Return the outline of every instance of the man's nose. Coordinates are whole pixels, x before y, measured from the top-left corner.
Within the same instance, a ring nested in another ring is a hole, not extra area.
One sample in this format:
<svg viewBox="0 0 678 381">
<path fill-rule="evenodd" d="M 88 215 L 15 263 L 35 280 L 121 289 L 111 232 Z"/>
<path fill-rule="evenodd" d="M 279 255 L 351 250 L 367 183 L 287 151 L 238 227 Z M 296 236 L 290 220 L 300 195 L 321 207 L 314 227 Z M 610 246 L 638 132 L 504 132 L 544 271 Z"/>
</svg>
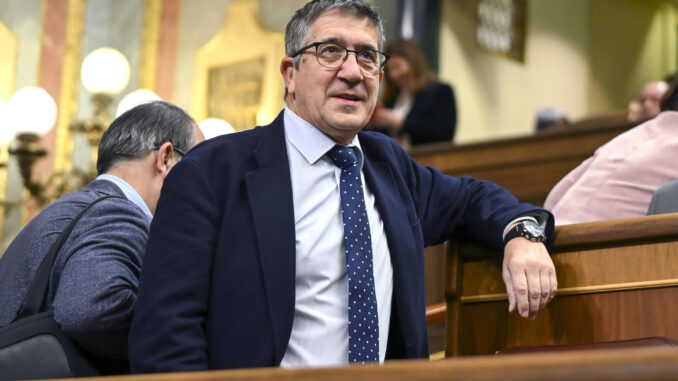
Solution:
<svg viewBox="0 0 678 381">
<path fill-rule="evenodd" d="M 341 67 L 337 75 L 341 78 L 351 81 L 358 81 L 363 78 L 363 74 L 361 71 L 357 61 L 357 57 L 355 52 L 349 52 L 348 56 Z"/>
</svg>

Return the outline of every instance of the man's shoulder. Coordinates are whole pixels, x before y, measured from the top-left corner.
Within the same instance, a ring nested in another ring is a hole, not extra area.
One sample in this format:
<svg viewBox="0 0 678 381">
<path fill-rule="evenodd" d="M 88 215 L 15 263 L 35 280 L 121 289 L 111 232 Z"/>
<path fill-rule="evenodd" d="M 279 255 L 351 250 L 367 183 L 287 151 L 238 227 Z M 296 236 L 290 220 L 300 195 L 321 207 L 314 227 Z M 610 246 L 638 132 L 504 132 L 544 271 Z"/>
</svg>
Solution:
<svg viewBox="0 0 678 381">
<path fill-rule="evenodd" d="M 678 195 L 678 180 L 674 180 L 662 186 L 658 189 L 657 188 L 656 195 L 659 196 L 663 196 L 672 195 L 670 196 Z"/>
<path fill-rule="evenodd" d="M 597 149 L 595 153 L 597 160 L 613 160 L 618 161 L 627 160 L 630 156 L 632 152 L 640 153 L 633 156 L 634 160 L 643 160 L 647 157 L 666 152 L 667 149 L 673 151 L 678 141 L 678 134 L 675 134 L 675 127 L 678 122 L 678 112 L 670 111 L 666 111 L 661 113 L 654 118 L 644 122 L 617 136 Z"/>
<path fill-rule="evenodd" d="M 284 134 L 282 123 L 276 121 L 271 124 L 264 126 L 258 126 L 249 130 L 242 131 L 219 136 L 209 139 L 199 144 L 192 149 L 188 155 L 189 158 L 199 161 L 213 161 L 219 158 L 232 158 L 250 155 L 258 146 L 261 140 L 271 139 L 276 135 Z"/>
<path fill-rule="evenodd" d="M 141 209 L 125 197 L 123 192 L 113 183 L 107 180 L 96 180 L 81 189 L 68 193 L 51 204 L 35 217 L 25 228 L 30 229 L 36 229 L 41 230 L 47 226 L 58 232 L 62 231 L 77 215 L 91 204 L 102 198 L 107 197 L 91 206 L 78 223 L 81 226 L 100 224 L 104 224 L 114 220 L 128 221 L 134 225 L 145 226 L 147 218 Z"/>
<path fill-rule="evenodd" d="M 123 209 L 131 209 L 135 206 L 132 201 L 128 200 L 123 192 L 116 184 L 111 181 L 99 179 L 78 190 L 69 193 L 63 196 L 45 209 L 46 211 L 51 208 L 57 208 L 63 210 L 68 210 L 68 213 L 75 213 L 75 214 L 97 200 L 105 198 L 92 207 L 92 209 L 99 208 L 103 206 L 113 207 Z"/>
</svg>

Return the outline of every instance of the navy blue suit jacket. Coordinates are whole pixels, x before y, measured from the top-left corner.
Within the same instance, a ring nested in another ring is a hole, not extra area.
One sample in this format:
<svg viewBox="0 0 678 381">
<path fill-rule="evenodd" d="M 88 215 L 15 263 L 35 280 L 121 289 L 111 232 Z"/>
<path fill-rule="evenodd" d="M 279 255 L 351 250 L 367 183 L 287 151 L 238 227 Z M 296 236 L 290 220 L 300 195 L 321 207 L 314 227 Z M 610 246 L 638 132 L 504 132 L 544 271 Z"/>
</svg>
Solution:
<svg viewBox="0 0 678 381">
<path fill-rule="evenodd" d="M 290 337 L 295 306 L 295 233 L 292 191 L 282 114 L 271 125 L 206 141 L 191 151 L 166 178 L 153 222 L 140 282 L 139 297 L 130 335 L 130 359 L 134 372 L 157 372 L 273 366 L 280 364 Z M 379 133 L 361 132 L 359 138 L 365 156 L 364 173 L 385 227 L 393 268 L 393 299 L 387 358 L 419 358 L 427 356 L 424 284 L 424 246 L 441 243 L 454 232 L 463 232 L 500 248 L 504 226 L 518 215 L 541 209 L 519 202 L 505 190 L 493 184 L 468 178 L 457 179 L 417 164 L 391 139 Z"/>
</svg>

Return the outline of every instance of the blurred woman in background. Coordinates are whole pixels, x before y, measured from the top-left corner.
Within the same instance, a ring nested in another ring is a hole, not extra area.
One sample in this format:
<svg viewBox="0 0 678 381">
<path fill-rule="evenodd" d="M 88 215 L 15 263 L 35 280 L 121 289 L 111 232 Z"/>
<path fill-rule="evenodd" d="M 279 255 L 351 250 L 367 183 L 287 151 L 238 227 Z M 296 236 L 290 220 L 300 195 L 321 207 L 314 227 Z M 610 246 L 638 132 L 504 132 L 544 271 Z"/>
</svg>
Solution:
<svg viewBox="0 0 678 381">
<path fill-rule="evenodd" d="M 435 73 L 430 69 L 423 51 L 414 41 L 402 40 L 396 40 L 389 44 L 385 51 L 391 56 L 386 64 L 385 73 L 385 84 L 382 95 L 382 104 L 377 104 L 369 128 L 387 133 L 407 145 L 411 145 L 444 141 L 452 141 L 455 132 L 456 122 L 456 105 L 453 89 L 448 85 L 437 81 Z"/>
</svg>

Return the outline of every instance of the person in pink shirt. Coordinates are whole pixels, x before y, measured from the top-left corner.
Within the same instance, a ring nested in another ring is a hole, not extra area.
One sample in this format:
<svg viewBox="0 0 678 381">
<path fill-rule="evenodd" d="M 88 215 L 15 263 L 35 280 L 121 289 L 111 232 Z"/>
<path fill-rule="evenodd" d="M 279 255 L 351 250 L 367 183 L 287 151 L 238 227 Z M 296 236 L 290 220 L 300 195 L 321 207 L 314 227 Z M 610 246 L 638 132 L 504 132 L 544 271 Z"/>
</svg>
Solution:
<svg viewBox="0 0 678 381">
<path fill-rule="evenodd" d="M 620 135 L 597 149 L 593 156 L 582 163 L 559 182 L 550 192 L 543 206 L 552 212 L 558 225 L 642 216 L 646 214 L 652 196 L 656 189 L 678 177 L 678 111 L 664 111 L 654 118 Z"/>
</svg>

